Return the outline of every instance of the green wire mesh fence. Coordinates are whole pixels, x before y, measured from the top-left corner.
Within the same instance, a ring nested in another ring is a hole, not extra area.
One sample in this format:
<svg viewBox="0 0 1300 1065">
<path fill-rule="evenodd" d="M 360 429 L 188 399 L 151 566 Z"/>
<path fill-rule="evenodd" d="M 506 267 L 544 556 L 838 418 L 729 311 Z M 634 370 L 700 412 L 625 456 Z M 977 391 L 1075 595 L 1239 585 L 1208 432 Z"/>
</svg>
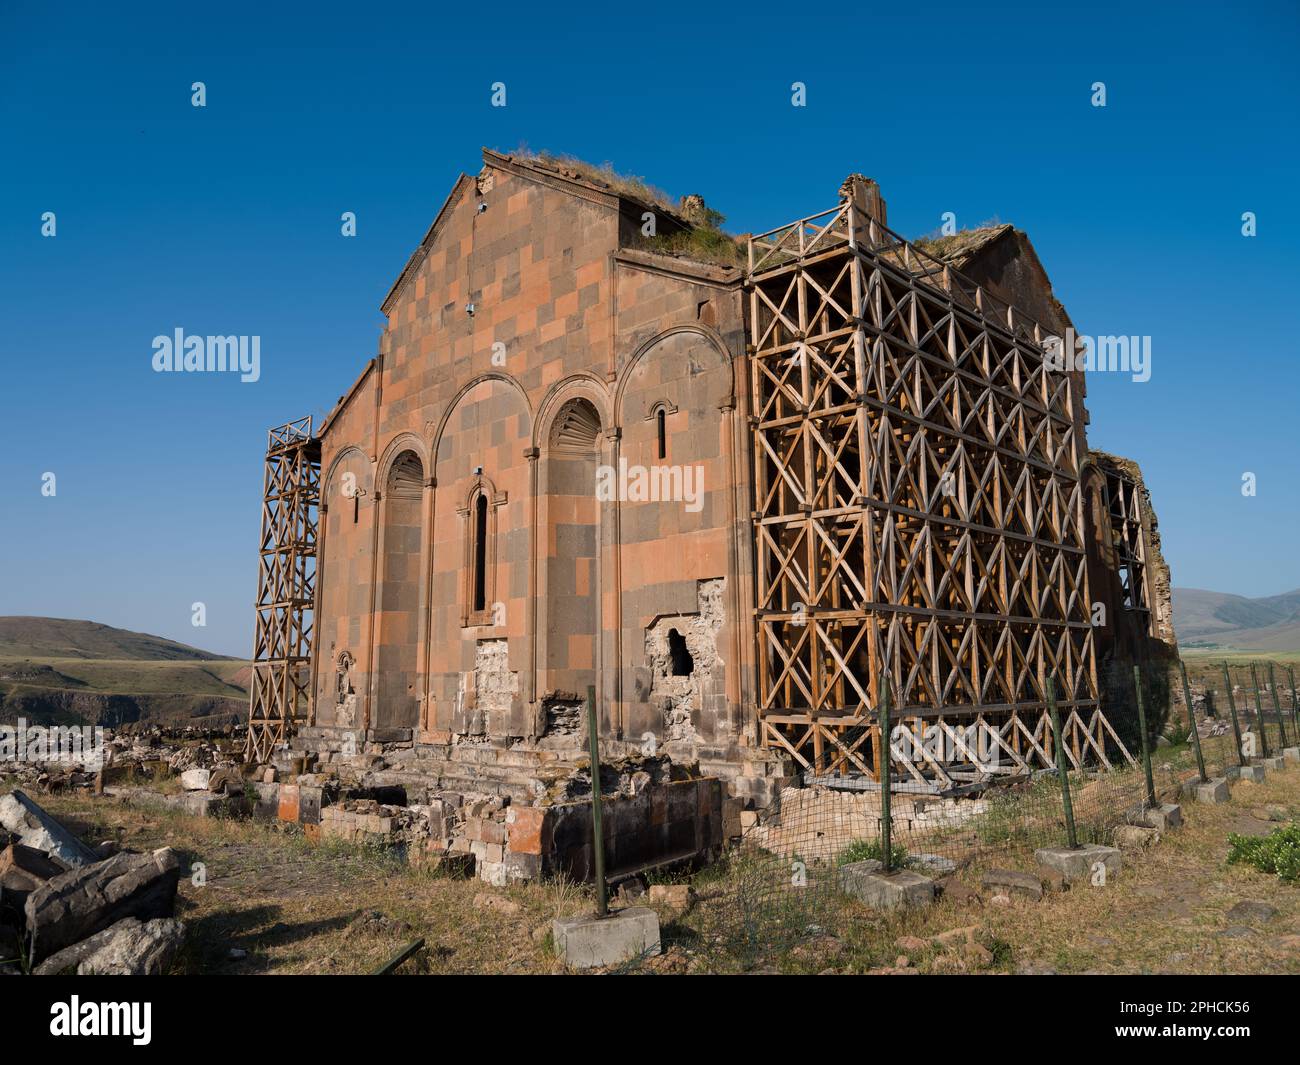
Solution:
<svg viewBox="0 0 1300 1065">
<path fill-rule="evenodd" d="M 973 886 L 1003 870 L 1033 872 L 1038 848 L 1068 846 L 1066 806 L 1058 770 L 1044 769 L 990 785 L 947 794 L 923 790 L 894 772 L 887 822 L 880 783 L 870 779 L 819 780 L 785 788 L 771 805 L 748 816 L 743 834 L 720 861 L 689 876 L 698 902 L 663 928 L 663 948 L 688 954 L 695 972 L 760 968 L 812 937 L 847 934 L 870 913 L 852 894 L 853 871 L 872 861 L 924 874 L 944 889 L 957 881 Z M 1137 686 L 1111 685 L 1108 718 L 1133 741 L 1133 765 L 1116 750 L 1108 751 L 1113 768 L 1070 768 L 1066 775 L 1077 843 L 1114 846 L 1128 826 L 1147 826 L 1150 804 L 1177 803 L 1201 777 L 1196 742 L 1208 778 L 1234 776 L 1243 763 L 1254 765 L 1300 743 L 1300 719 L 1290 672 L 1280 663 L 1256 662 L 1233 665 L 1199 661 L 1188 665 L 1185 690 L 1181 662 L 1140 680 L 1147 722 L 1150 786 L 1142 763 Z"/>
</svg>

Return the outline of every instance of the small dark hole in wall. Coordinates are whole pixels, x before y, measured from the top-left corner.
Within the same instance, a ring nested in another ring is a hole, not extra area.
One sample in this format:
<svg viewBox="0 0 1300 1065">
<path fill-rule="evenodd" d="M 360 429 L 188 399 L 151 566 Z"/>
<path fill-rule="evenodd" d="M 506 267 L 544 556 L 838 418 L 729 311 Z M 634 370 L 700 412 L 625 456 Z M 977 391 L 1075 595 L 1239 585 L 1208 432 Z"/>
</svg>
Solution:
<svg viewBox="0 0 1300 1065">
<path fill-rule="evenodd" d="M 668 634 L 668 645 L 673 676 L 688 676 L 694 672 L 694 661 L 686 645 L 685 639 L 677 629 L 671 629 Z"/>
</svg>

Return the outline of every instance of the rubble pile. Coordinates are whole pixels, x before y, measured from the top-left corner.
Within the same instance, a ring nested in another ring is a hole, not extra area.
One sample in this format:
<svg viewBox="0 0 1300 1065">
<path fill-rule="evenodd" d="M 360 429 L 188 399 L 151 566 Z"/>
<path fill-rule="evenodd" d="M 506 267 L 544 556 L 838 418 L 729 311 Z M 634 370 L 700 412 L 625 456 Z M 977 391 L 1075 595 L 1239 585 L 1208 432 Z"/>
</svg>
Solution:
<svg viewBox="0 0 1300 1065">
<path fill-rule="evenodd" d="M 246 726 L 229 726 L 225 729 L 173 728 L 128 724 L 117 728 L 95 728 L 102 739 L 102 746 L 86 752 L 80 759 L 52 758 L 45 760 L 7 759 L 0 763 L 0 774 L 14 785 L 50 793 L 72 789 L 90 789 L 97 786 L 101 770 L 107 783 L 180 774 L 195 768 L 238 770 L 242 757 Z"/>
<path fill-rule="evenodd" d="M 0 959 L 0 974 L 49 974 L 151 975 L 166 972 L 184 941 L 184 924 L 173 917 L 181 864 L 175 851 L 167 847 L 149 853 L 119 852 L 109 844 L 95 850 L 84 844 L 19 789 L 0 796 Z"/>
</svg>

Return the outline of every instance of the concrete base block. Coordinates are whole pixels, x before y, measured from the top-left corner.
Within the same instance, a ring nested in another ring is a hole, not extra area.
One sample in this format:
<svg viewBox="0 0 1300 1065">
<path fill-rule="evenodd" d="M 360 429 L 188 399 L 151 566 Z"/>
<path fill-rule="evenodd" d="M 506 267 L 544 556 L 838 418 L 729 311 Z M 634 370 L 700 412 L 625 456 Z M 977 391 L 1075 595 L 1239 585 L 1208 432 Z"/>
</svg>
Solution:
<svg viewBox="0 0 1300 1065">
<path fill-rule="evenodd" d="M 1239 767 L 1237 773 L 1237 779 L 1248 782 L 1263 782 L 1267 774 L 1267 769 L 1265 765 L 1260 763 Z"/>
<path fill-rule="evenodd" d="M 570 968 L 581 969 L 611 966 L 660 953 L 660 933 L 658 917 L 655 911 L 647 907 L 631 907 L 614 912 L 602 919 L 593 915 L 555 919 L 551 928 L 557 954 Z"/>
<path fill-rule="evenodd" d="M 844 866 L 839 871 L 841 889 L 873 908 L 885 910 L 925 906 L 933 903 L 935 890 L 933 880 L 919 873 L 908 870 L 900 870 L 887 873 L 882 872 L 880 862 L 869 860 Z"/>
<path fill-rule="evenodd" d="M 1039 865 L 1058 872 L 1069 882 L 1091 880 L 1096 863 L 1102 863 L 1107 877 L 1118 872 L 1122 864 L 1120 852 L 1117 848 L 1102 845 L 1090 844 L 1074 849 L 1063 847 L 1042 848 L 1035 851 L 1035 859 Z"/>
<path fill-rule="evenodd" d="M 1220 804 L 1228 802 L 1230 798 L 1230 790 L 1228 780 L 1224 778 L 1213 778 L 1209 781 L 1202 784 L 1199 780 L 1195 781 L 1194 797 L 1197 802 L 1209 804 Z"/>
<path fill-rule="evenodd" d="M 1285 769 L 1285 761 L 1283 757 L 1277 756 L 1271 756 L 1260 759 L 1260 765 L 1268 770 L 1279 771 Z"/>
<path fill-rule="evenodd" d="M 1283 748 L 1282 754 L 1284 762 L 1295 763 L 1300 763 L 1300 746 Z"/>
<path fill-rule="evenodd" d="M 1143 811 L 1140 820 L 1141 824 L 1159 831 L 1164 832 L 1180 827 L 1183 822 L 1181 807 L 1177 804 L 1165 803 Z"/>
</svg>

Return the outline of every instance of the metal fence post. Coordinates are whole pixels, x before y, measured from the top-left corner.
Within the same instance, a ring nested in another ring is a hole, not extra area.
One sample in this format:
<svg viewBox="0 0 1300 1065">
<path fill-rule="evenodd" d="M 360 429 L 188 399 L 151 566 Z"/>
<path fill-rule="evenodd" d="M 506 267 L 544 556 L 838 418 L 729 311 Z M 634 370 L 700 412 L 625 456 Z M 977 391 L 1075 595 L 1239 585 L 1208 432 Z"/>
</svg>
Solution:
<svg viewBox="0 0 1300 1065">
<path fill-rule="evenodd" d="M 605 858 L 603 842 L 603 819 L 599 749 L 599 737 L 594 685 L 587 688 L 587 713 L 592 784 L 593 862 L 597 893 L 597 917 L 608 917 L 607 886 L 605 876 Z"/>
<path fill-rule="evenodd" d="M 1155 808 L 1157 804 L 1151 763 L 1150 744 L 1147 728 L 1142 687 L 1140 666 L 1134 665 L 1133 674 L 1141 739 L 1142 756 L 1146 787 L 1146 798 L 1148 807 Z"/>
<path fill-rule="evenodd" d="M 1278 720 L 1280 740 L 1280 746 L 1283 750 L 1288 746 L 1284 723 L 1284 716 L 1276 683 L 1273 664 L 1270 660 L 1268 667 L 1268 676 L 1274 708 Z"/>
<path fill-rule="evenodd" d="M 1297 692 L 1294 671 L 1292 667 L 1288 666 L 1288 674 L 1290 682 L 1292 701 L 1292 709 L 1293 725 L 1300 734 L 1300 705 L 1297 700 Z"/>
<path fill-rule="evenodd" d="M 1078 849 L 1078 842 L 1068 778 L 1068 770 L 1061 732 L 1057 702 L 1054 676 L 1048 676 L 1047 681 L 1047 699 L 1050 721 L 1054 739 L 1057 770 L 1061 785 L 1063 809 L 1067 833 L 1067 839 L 1070 849 Z"/>
<path fill-rule="evenodd" d="M 890 693 L 888 679 L 882 676 L 879 688 L 879 725 L 881 737 L 879 771 L 881 794 L 881 854 L 882 872 L 891 872 L 892 864 L 891 776 L 892 772 L 890 708 Z"/>
<path fill-rule="evenodd" d="M 1238 755 L 1239 765 L 1243 767 L 1247 765 L 1247 760 L 1243 747 L 1243 738 L 1236 708 L 1231 677 L 1226 660 L 1222 666 L 1225 679 L 1226 691 L 1229 707 L 1232 726 Z"/>
<path fill-rule="evenodd" d="M 1191 696 L 1185 665 L 1181 659 L 1179 660 L 1183 692 L 1186 705 L 1189 724 L 1200 776 L 1201 783 L 1208 783 L 1209 779 L 1206 769 L 1198 730 L 1193 710 Z"/>
<path fill-rule="evenodd" d="M 1260 733 L 1260 752 L 1262 757 L 1267 758 L 1270 754 L 1266 732 L 1261 696 L 1254 661 L 1251 665 L 1252 684 L 1254 691 L 1254 698 L 1256 709 L 1256 718 Z"/>
</svg>

